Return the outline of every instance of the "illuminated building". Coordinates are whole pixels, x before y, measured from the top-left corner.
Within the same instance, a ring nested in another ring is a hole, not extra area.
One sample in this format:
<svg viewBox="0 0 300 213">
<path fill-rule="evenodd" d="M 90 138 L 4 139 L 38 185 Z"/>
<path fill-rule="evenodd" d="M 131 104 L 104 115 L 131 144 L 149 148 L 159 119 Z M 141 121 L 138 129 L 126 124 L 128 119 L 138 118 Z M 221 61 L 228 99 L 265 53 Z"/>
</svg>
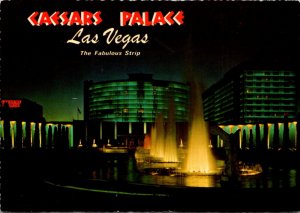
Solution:
<svg viewBox="0 0 300 213">
<path fill-rule="evenodd" d="M 95 132 L 88 134 L 95 138 L 100 134 L 100 140 L 116 139 L 123 135 L 143 135 L 149 132 L 154 121 L 158 113 L 162 113 L 165 119 L 168 117 L 170 102 L 174 100 L 175 106 L 174 114 L 176 123 L 187 122 L 188 116 L 188 84 L 171 81 L 154 80 L 151 74 L 128 74 L 129 78 L 124 80 L 96 82 L 90 81 L 86 81 L 84 85 L 84 119 L 90 124 L 88 129 Z M 92 125 L 97 130 L 91 130 Z"/>
<path fill-rule="evenodd" d="M 266 122 L 272 122 L 280 120 L 287 114 L 290 119 L 295 119 L 297 114 L 297 109 L 299 97 L 296 80 L 299 79 L 296 69 L 276 65 L 268 66 L 264 64 L 242 64 L 227 72 L 221 80 L 206 90 L 203 95 L 205 120 L 211 121 L 220 124 L 251 124 Z"/>
<path fill-rule="evenodd" d="M 73 124 L 70 122 L 46 122 L 43 116 L 43 109 L 41 105 L 26 99 L 2 99 L 1 104 L 0 136 L 0 147 L 7 149 L 17 148 L 18 149 L 24 148 L 28 149 L 33 148 L 46 148 L 50 149 L 54 148 L 65 149 L 73 147 Z"/>
<path fill-rule="evenodd" d="M 296 148 L 300 145 L 299 138 L 297 135 L 297 115 L 299 112 L 299 75 L 294 67 L 281 66 L 276 64 L 268 65 L 259 63 L 255 64 L 242 64 L 234 68 L 225 74 L 223 78 L 206 90 L 203 94 L 205 120 L 218 124 L 228 133 L 233 133 L 239 130 L 239 147 L 242 149 L 251 149 L 255 148 L 265 150 L 265 149 Z M 218 138 L 216 142 L 217 146 L 222 146 L 222 141 Z"/>
<path fill-rule="evenodd" d="M 188 85 L 176 82 L 167 81 L 153 80 L 151 74 L 129 74 L 129 80 L 124 80 L 99 82 L 85 81 L 85 120 L 98 120 L 114 122 L 153 122 L 157 113 L 161 112 L 166 116 L 168 113 L 170 99 L 174 98 L 176 106 L 175 115 L 178 122 L 187 120 L 187 98 Z"/>
<path fill-rule="evenodd" d="M 42 121 L 44 120 L 43 115 L 43 107 L 40 105 L 34 102 L 27 99 L 2 99 L 1 102 L 1 120 L 21 120 L 26 121 L 24 120 L 33 121 Z"/>
</svg>

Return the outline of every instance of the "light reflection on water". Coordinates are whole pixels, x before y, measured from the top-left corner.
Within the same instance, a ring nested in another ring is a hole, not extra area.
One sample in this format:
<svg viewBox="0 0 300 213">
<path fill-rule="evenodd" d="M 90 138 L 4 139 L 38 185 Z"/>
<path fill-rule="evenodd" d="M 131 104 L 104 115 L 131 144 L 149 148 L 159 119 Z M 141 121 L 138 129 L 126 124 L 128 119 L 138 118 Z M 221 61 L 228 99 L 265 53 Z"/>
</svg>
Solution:
<svg viewBox="0 0 300 213">
<path fill-rule="evenodd" d="M 130 159 L 125 165 L 124 163 L 120 164 L 116 163 L 104 165 L 100 167 L 94 168 L 90 168 L 79 172 L 82 178 L 95 179 L 100 179 L 105 180 L 126 182 L 142 184 L 160 185 L 164 185 L 186 187 L 221 187 L 220 176 L 216 175 L 200 176 L 195 175 L 193 176 L 176 176 L 156 175 L 142 174 L 136 170 L 134 160 Z M 291 168 L 287 169 L 283 169 L 268 167 L 262 174 L 251 176 L 244 176 L 240 177 L 240 186 L 243 188 L 285 188 L 300 187 L 300 171 Z"/>
<path fill-rule="evenodd" d="M 269 167 L 262 175 L 258 176 L 253 176 L 243 177 L 242 181 L 241 182 L 242 186 L 240 187 L 245 188 L 290 188 L 299 187 L 300 185 L 300 181 L 298 176 L 297 178 L 297 174 L 299 176 L 300 172 L 295 169 L 285 169 L 287 170 L 280 169 L 276 169 L 276 170 L 271 167 Z"/>
<path fill-rule="evenodd" d="M 156 176 L 148 175 L 143 175 L 141 179 L 141 182 L 147 184 L 167 185 L 174 186 L 198 187 L 220 187 L 217 180 L 217 176 L 176 176 L 178 177 L 172 176 L 168 176 L 154 175 Z"/>
</svg>

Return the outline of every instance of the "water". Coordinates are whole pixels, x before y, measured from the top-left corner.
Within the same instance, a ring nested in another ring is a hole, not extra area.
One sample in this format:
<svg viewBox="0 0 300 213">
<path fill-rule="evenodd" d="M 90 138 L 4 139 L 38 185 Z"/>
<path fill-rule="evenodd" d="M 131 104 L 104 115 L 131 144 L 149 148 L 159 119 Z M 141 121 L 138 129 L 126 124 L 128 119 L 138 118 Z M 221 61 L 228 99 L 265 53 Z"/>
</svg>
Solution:
<svg viewBox="0 0 300 213">
<path fill-rule="evenodd" d="M 151 133 L 151 143 L 150 156 L 157 158 L 163 159 L 164 155 L 165 147 L 165 142 L 164 144 L 165 139 L 164 122 L 163 114 L 161 113 L 159 113 L 156 118 L 155 122 L 155 126 L 152 128 Z"/>
<path fill-rule="evenodd" d="M 161 113 L 156 117 L 155 125 L 152 129 L 151 134 L 151 138 L 150 155 L 155 159 L 159 159 L 164 162 L 177 162 L 181 159 L 180 165 L 183 172 L 188 173 L 206 174 L 211 173 L 216 173 L 216 162 L 209 147 L 209 128 L 204 120 L 203 107 L 201 95 L 202 91 L 199 83 L 193 82 L 190 88 L 191 93 L 190 95 L 191 99 L 190 120 L 190 125 L 188 135 L 188 148 L 185 155 L 178 156 L 179 152 L 177 147 L 176 134 L 175 107 L 171 94 L 170 96 L 168 120 L 165 126 L 164 119 Z"/>
<path fill-rule="evenodd" d="M 174 100 L 172 96 L 170 96 L 169 101 L 168 121 L 166 125 L 165 146 L 164 161 L 167 162 L 178 162 L 177 146 L 176 137 L 176 131 L 175 112 L 175 105 Z"/>
<path fill-rule="evenodd" d="M 2 158 L 3 189 L 1 193 L 5 196 L 6 208 L 10 211 L 43 211 L 47 210 L 54 211 L 124 211 L 173 211 L 177 212 L 186 211 L 192 212 L 211 211 L 258 211 L 262 212 L 290 210 L 299 210 L 300 169 L 296 162 L 294 165 L 271 162 L 272 166 L 267 166 L 261 175 L 241 178 L 240 183 L 241 190 L 236 190 L 222 185 L 219 176 L 179 176 L 181 177 L 142 174 L 138 171 L 136 159 L 132 155 L 122 154 L 109 154 L 97 152 L 90 150 L 80 150 L 65 152 L 55 152 L 43 151 L 31 152 L 23 150 L 11 150 L 8 154 L 4 154 Z M 134 194 L 140 192 L 167 194 L 171 196 L 142 196 Z M 116 191 L 133 193 L 130 195 L 116 194 Z M 285 199 L 289 200 L 286 205 L 282 204 Z M 170 187 L 160 187 L 165 184 Z M 249 187 L 251 190 L 242 190 Z M 261 189 L 273 189 L 271 190 L 259 190 Z M 294 168 L 298 166 L 298 170 Z M 280 190 L 272 190 L 277 188 Z"/>
<path fill-rule="evenodd" d="M 217 175 L 196 175 L 178 176 L 156 175 L 144 174 L 137 171 L 134 157 L 129 157 L 128 161 L 120 163 L 118 159 L 109 162 L 98 167 L 83 167 L 78 174 L 80 174 L 80 178 L 86 179 L 103 180 L 151 185 L 165 185 L 175 187 L 200 187 L 219 188 L 223 187 L 221 183 L 221 178 Z M 240 177 L 239 183 L 241 188 L 265 189 L 272 188 L 291 188 L 300 187 L 300 171 L 294 168 L 280 168 L 268 166 L 261 175 L 247 176 Z"/>
<path fill-rule="evenodd" d="M 188 147 L 186 162 L 184 170 L 189 173 L 195 172 L 204 174 L 216 171 L 216 162 L 209 147 L 209 132 L 208 127 L 204 119 L 203 109 L 202 104 L 202 100 L 201 96 L 202 92 L 201 88 L 199 84 L 194 82 L 192 83 L 190 88 L 191 92 L 191 125 L 189 132 Z"/>
</svg>

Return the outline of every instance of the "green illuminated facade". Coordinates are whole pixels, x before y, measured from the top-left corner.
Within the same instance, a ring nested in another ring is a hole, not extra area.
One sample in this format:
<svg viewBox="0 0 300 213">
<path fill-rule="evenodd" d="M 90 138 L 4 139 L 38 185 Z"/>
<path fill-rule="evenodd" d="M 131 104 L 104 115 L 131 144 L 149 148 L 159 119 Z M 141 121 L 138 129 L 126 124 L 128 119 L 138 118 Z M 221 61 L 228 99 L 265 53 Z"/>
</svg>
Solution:
<svg viewBox="0 0 300 213">
<path fill-rule="evenodd" d="M 246 124 L 267 122 L 271 122 L 282 119 L 287 114 L 290 119 L 295 119 L 297 114 L 297 109 L 299 96 L 297 87 L 298 87 L 297 80 L 299 77 L 295 69 L 290 68 L 261 65 L 244 65 L 244 64 L 231 70 L 218 82 L 205 91 L 203 95 L 204 105 L 204 112 L 206 120 L 215 122 L 219 124 Z"/>
<path fill-rule="evenodd" d="M 125 80 L 98 82 L 88 81 L 85 82 L 85 105 L 84 112 L 85 120 L 98 120 L 106 122 L 154 122 L 157 113 L 162 113 L 167 118 L 170 100 L 174 100 L 175 104 L 175 116 L 177 122 L 183 122 L 187 121 L 188 111 L 188 88 L 187 84 L 177 82 L 156 80 L 152 79 L 152 75 L 148 74 L 129 74 L 129 79 Z"/>
</svg>

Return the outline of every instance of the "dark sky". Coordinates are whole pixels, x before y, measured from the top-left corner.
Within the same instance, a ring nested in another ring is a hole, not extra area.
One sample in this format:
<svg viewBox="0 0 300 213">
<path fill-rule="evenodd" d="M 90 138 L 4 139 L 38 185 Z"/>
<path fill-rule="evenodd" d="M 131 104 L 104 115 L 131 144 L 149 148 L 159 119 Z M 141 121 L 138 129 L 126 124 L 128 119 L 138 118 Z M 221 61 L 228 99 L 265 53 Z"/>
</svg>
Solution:
<svg viewBox="0 0 300 213">
<path fill-rule="evenodd" d="M 248 60 L 289 61 L 299 60 L 299 2 L 143 2 L 139 2 L 61 1 L 50 0 L 38 1 L 15 1 L 2 1 L 1 6 L 2 77 L 2 98 L 26 98 L 41 104 L 44 109 L 44 114 L 47 121 L 70 121 L 77 118 L 77 105 L 83 112 L 83 80 L 101 81 L 127 78 L 127 73 L 153 73 L 155 79 L 185 81 L 186 70 L 192 68 L 200 80 L 208 87 L 222 77 L 224 73 L 233 67 Z M 84 32 L 91 35 L 98 34 L 101 41 L 97 44 L 85 44 L 75 45 L 66 43 L 82 26 L 44 26 L 34 27 L 26 20 L 33 11 L 46 11 L 50 13 L 57 11 L 85 11 L 101 11 L 103 22 L 98 26 L 84 26 Z M 151 27 L 133 26 L 121 27 L 119 23 L 119 11 L 149 11 L 151 15 L 155 11 L 166 13 L 170 11 L 183 11 L 185 17 L 183 26 L 157 26 Z M 149 38 L 148 44 L 129 44 L 125 50 L 142 52 L 140 56 L 81 56 L 79 51 L 122 51 L 121 45 L 106 44 L 103 32 L 112 27 L 122 34 L 141 35 L 147 34 Z"/>
</svg>

